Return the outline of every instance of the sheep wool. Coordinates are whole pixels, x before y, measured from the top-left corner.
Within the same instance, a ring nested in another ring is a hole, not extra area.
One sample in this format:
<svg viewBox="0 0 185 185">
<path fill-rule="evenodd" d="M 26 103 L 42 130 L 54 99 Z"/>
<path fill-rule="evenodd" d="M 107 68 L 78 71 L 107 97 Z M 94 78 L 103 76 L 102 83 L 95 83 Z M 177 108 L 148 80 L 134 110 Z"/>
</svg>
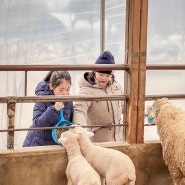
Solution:
<svg viewBox="0 0 185 185">
<path fill-rule="evenodd" d="M 119 151 L 112 149 L 106 148 L 99 146 L 96 145 L 91 142 L 85 129 L 81 127 L 76 127 L 73 129 L 69 129 L 76 134 L 79 134 L 78 138 L 78 142 L 80 146 L 82 154 L 93 167 L 99 174 L 101 178 L 102 182 L 102 185 L 135 185 L 136 176 L 135 172 L 135 168 L 133 163 L 131 159 L 126 155 Z"/>
<path fill-rule="evenodd" d="M 162 147 L 163 157 L 165 163 L 168 167 L 170 173 L 172 177 L 174 185 L 185 185 L 185 131 L 185 111 L 181 108 L 176 106 L 170 102 L 169 102 L 167 98 L 163 98 L 156 100 L 153 104 L 154 121 L 157 126 L 157 131 L 159 135 Z"/>
<path fill-rule="evenodd" d="M 100 175 L 99 177 L 99 175 L 87 161 L 82 155 L 80 149 L 78 142 L 74 134 L 75 133 L 73 133 L 69 131 L 66 131 L 62 133 L 58 141 L 65 147 L 67 152 L 68 158 L 68 162 L 66 170 L 66 175 L 68 182 L 68 184 L 66 185 L 101 185 Z"/>
</svg>

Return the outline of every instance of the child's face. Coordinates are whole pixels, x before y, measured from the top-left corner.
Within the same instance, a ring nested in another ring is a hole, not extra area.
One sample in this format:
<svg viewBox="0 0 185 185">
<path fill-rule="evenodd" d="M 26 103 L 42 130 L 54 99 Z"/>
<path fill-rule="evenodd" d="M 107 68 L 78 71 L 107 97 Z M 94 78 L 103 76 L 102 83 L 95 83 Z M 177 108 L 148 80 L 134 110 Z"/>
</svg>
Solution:
<svg viewBox="0 0 185 185">
<path fill-rule="evenodd" d="M 103 73 L 95 72 L 95 76 L 98 82 L 101 83 L 109 83 L 107 82 L 111 81 L 112 75 L 111 74 L 107 74 Z"/>
<path fill-rule="evenodd" d="M 49 88 L 52 90 L 54 95 L 69 95 L 70 91 L 71 85 L 69 81 L 64 80 L 64 82 L 63 80 L 61 84 L 60 82 L 60 85 L 54 88 L 51 84 L 49 84 Z"/>
</svg>

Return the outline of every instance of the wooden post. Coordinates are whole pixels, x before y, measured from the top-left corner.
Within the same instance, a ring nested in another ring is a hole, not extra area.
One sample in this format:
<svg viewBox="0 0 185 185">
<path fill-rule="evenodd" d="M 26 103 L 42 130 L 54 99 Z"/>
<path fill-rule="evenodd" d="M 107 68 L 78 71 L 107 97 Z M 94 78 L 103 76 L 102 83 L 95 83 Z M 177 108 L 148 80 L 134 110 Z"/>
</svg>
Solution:
<svg viewBox="0 0 185 185">
<path fill-rule="evenodd" d="M 146 42 L 147 38 L 146 32 L 148 5 L 148 0 L 127 0 L 126 17 L 126 48 L 125 46 L 126 51 L 126 55 L 125 62 L 129 65 L 129 69 L 128 73 L 125 73 L 125 84 L 127 84 L 125 87 L 125 94 L 129 94 L 129 99 L 126 103 L 127 118 L 128 126 L 128 137 L 127 139 L 129 143 L 143 143 L 144 129 L 144 118 L 145 96 L 145 89 L 146 67 Z"/>
<path fill-rule="evenodd" d="M 11 99 L 8 100 L 7 105 L 8 122 L 8 129 L 14 129 L 14 125 L 15 111 L 16 100 L 11 98 Z M 10 131 L 8 132 L 7 141 L 7 149 L 14 149 L 14 131 Z"/>
<path fill-rule="evenodd" d="M 141 24 L 140 35 L 140 50 L 139 69 L 139 79 L 138 104 L 138 115 L 137 134 L 137 143 L 143 143 L 144 141 L 144 123 L 145 105 L 145 96 L 146 78 L 146 60 L 147 42 L 147 31 L 148 13 L 148 0 L 142 0 L 141 3 L 141 21 L 140 26 Z"/>
</svg>

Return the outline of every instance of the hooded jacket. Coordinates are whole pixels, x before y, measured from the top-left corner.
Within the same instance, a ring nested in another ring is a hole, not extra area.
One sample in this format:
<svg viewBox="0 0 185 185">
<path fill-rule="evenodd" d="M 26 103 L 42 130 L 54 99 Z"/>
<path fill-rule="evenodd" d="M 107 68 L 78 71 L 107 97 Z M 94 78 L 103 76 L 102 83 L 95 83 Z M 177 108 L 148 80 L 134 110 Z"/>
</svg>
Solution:
<svg viewBox="0 0 185 185">
<path fill-rule="evenodd" d="M 105 125 L 105 126 L 117 124 L 121 124 L 123 123 L 121 117 L 121 116 L 123 112 L 123 101 L 84 101 L 82 102 L 75 102 L 74 105 L 74 111 L 73 124 L 88 125 Z M 91 80 L 87 77 L 89 76 L 89 72 L 87 72 L 79 79 L 78 83 L 79 87 L 79 95 L 122 95 L 123 93 L 122 89 L 119 83 L 115 81 L 111 82 L 105 87 L 101 87 L 95 80 L 95 82 L 89 81 Z M 105 128 L 95 127 L 91 128 L 91 131 L 94 132 L 94 136 L 90 139 L 94 142 L 98 142 L 117 141 L 123 140 L 123 126 L 119 126 L 115 127 L 109 127 Z"/>
<path fill-rule="evenodd" d="M 53 127 L 59 122 L 60 118 L 60 116 L 59 111 L 56 110 L 54 106 L 55 102 L 36 102 L 33 109 L 33 120 L 32 124 L 30 128 L 45 127 Z M 23 147 L 32 146 L 54 145 L 56 145 L 52 137 L 52 130 L 29 130 L 23 144 Z M 48 84 L 47 82 L 43 81 L 42 80 L 37 86 L 35 90 L 35 94 L 39 96 L 49 95 L 53 95 L 53 92 L 49 89 Z M 64 102 L 64 107 L 63 111 L 64 115 L 64 119 L 65 119 L 71 122 L 73 117 L 73 111 L 74 113 L 73 107 L 73 103 L 71 102 Z"/>
</svg>

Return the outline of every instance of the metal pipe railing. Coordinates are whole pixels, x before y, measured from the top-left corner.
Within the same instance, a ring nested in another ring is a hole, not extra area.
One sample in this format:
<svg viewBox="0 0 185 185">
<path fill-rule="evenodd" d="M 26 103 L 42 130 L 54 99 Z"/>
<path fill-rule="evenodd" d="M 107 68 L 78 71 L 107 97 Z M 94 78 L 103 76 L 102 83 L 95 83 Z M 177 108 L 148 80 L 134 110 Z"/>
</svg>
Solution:
<svg viewBox="0 0 185 185">
<path fill-rule="evenodd" d="M 129 70 L 129 66 L 126 64 L 93 64 L 91 65 L 51 65 L 0 65 L 0 71 L 47 71 L 64 70 L 68 70 L 72 71 L 77 70 L 106 70 L 127 70 L 125 71 Z M 168 64 L 164 65 L 158 64 L 151 64 L 146 66 L 146 70 L 185 70 L 185 65 L 172 65 Z"/>
<path fill-rule="evenodd" d="M 114 96 L 116 95 L 108 96 L 73 96 L 68 96 L 31 96 L 17 97 L 13 96 L 5 97 L 0 97 L 0 103 L 7 103 L 8 125 L 8 129 L 6 130 L 0 130 L 2 131 L 6 131 L 8 132 L 8 136 L 7 140 L 8 143 L 7 148 L 9 149 L 13 149 L 14 147 L 14 131 L 19 131 L 14 129 L 14 120 L 16 103 L 23 103 L 44 102 L 48 102 L 52 101 L 55 102 L 60 100 L 65 101 L 102 101 L 111 100 L 109 101 L 122 100 L 126 101 L 129 99 L 128 95 L 120 95 Z M 23 71 L 27 74 L 27 70 L 28 71 L 44 71 L 67 70 L 90 70 L 88 69 L 95 70 L 124 70 L 128 71 L 129 70 L 129 66 L 125 64 L 105 65 L 107 64 L 97 65 L 99 64 L 93 65 L 95 64 L 91 65 L 38 65 L 0 65 L 0 71 Z M 145 70 L 185 70 L 185 65 L 147 65 Z M 146 101 L 150 101 L 158 99 L 164 97 L 171 99 L 185 99 L 185 95 L 183 94 L 164 94 L 162 95 L 146 95 L 145 98 Z M 25 74 L 25 79 L 27 79 L 27 75 L 26 75 Z M 43 129 L 47 129 L 45 128 L 40 128 Z M 127 125 L 126 123 L 123 125 Z M 26 128 L 27 130 L 30 128 Z"/>
<path fill-rule="evenodd" d="M 165 98 L 171 99 L 175 99 L 173 100 L 177 99 L 175 100 L 180 99 L 185 99 L 185 94 L 165 94 L 161 95 L 146 95 L 145 98 L 146 101 L 151 101 L 162 98 L 167 97 Z"/>
<path fill-rule="evenodd" d="M 52 127 L 32 128 L 25 128 L 15 129 L 14 127 L 15 111 L 16 103 L 25 103 L 44 102 L 49 102 L 54 101 L 52 102 L 61 101 L 62 99 L 63 102 L 68 101 L 104 101 L 108 100 L 111 101 L 121 100 L 126 101 L 129 99 L 128 95 L 118 95 L 92 96 L 74 96 L 68 95 L 70 96 L 28 96 L 18 97 L 14 96 L 4 97 L 0 97 L 0 103 L 7 103 L 8 124 L 8 129 L 0 130 L 0 132 L 8 132 L 7 143 L 7 149 L 14 149 L 14 131 L 35 130 L 52 129 L 56 127 Z M 166 97 L 170 99 L 185 99 L 185 95 L 183 94 L 177 94 L 169 95 L 165 94 L 167 95 L 150 95 L 145 97 L 146 101 L 149 101 L 164 97 Z M 94 126 L 84 126 L 87 127 L 105 127 L 105 125 L 101 125 L 97 126 L 98 125 Z M 129 124 L 125 123 L 121 126 L 129 126 L 127 125 Z M 117 125 L 120 126 L 122 125 Z"/>
<path fill-rule="evenodd" d="M 75 96 L 70 95 L 64 96 L 65 95 L 59 96 L 53 96 L 49 95 L 51 96 L 18 96 L 20 97 L 14 96 L 4 97 L 0 97 L 0 103 L 6 103 L 11 100 L 17 103 L 26 103 L 43 102 L 53 102 L 60 101 L 62 100 L 63 102 L 70 101 L 104 101 L 108 100 L 112 101 L 119 100 L 128 100 L 128 95 L 107 95 L 101 96 L 97 95 L 91 96 L 85 95 L 87 96 L 81 96 L 73 95 Z"/>
<path fill-rule="evenodd" d="M 177 65 L 172 65 L 168 64 L 164 65 L 156 64 L 151 64 L 146 66 L 146 70 L 185 70 L 185 65 L 179 65 L 181 64 Z"/>
<path fill-rule="evenodd" d="M 15 115 L 16 103 L 24 103 L 43 102 L 55 102 L 60 101 L 62 100 L 63 102 L 68 101 L 103 101 L 110 100 L 108 101 L 123 100 L 127 100 L 129 96 L 125 95 L 116 95 L 94 96 L 73 96 L 69 95 L 67 96 L 33 96 L 27 97 L 29 96 L 19 97 L 14 96 L 4 97 L 0 97 L 0 103 L 7 103 L 8 124 L 8 129 L 6 130 L 1 130 L 2 133 L 2 131 L 6 131 L 8 132 L 7 143 L 7 149 L 14 149 L 14 135 L 15 127 L 14 129 L 15 123 L 14 125 Z M 42 130 L 46 128 L 44 127 L 43 127 Z"/>
<path fill-rule="evenodd" d="M 129 69 L 128 65 L 124 64 L 94 64 L 92 65 L 57 65 L 0 65 L 0 71 L 50 71 L 67 70 L 73 71 L 82 70 L 100 70 L 104 71 L 109 70 L 127 70 Z"/>
</svg>

